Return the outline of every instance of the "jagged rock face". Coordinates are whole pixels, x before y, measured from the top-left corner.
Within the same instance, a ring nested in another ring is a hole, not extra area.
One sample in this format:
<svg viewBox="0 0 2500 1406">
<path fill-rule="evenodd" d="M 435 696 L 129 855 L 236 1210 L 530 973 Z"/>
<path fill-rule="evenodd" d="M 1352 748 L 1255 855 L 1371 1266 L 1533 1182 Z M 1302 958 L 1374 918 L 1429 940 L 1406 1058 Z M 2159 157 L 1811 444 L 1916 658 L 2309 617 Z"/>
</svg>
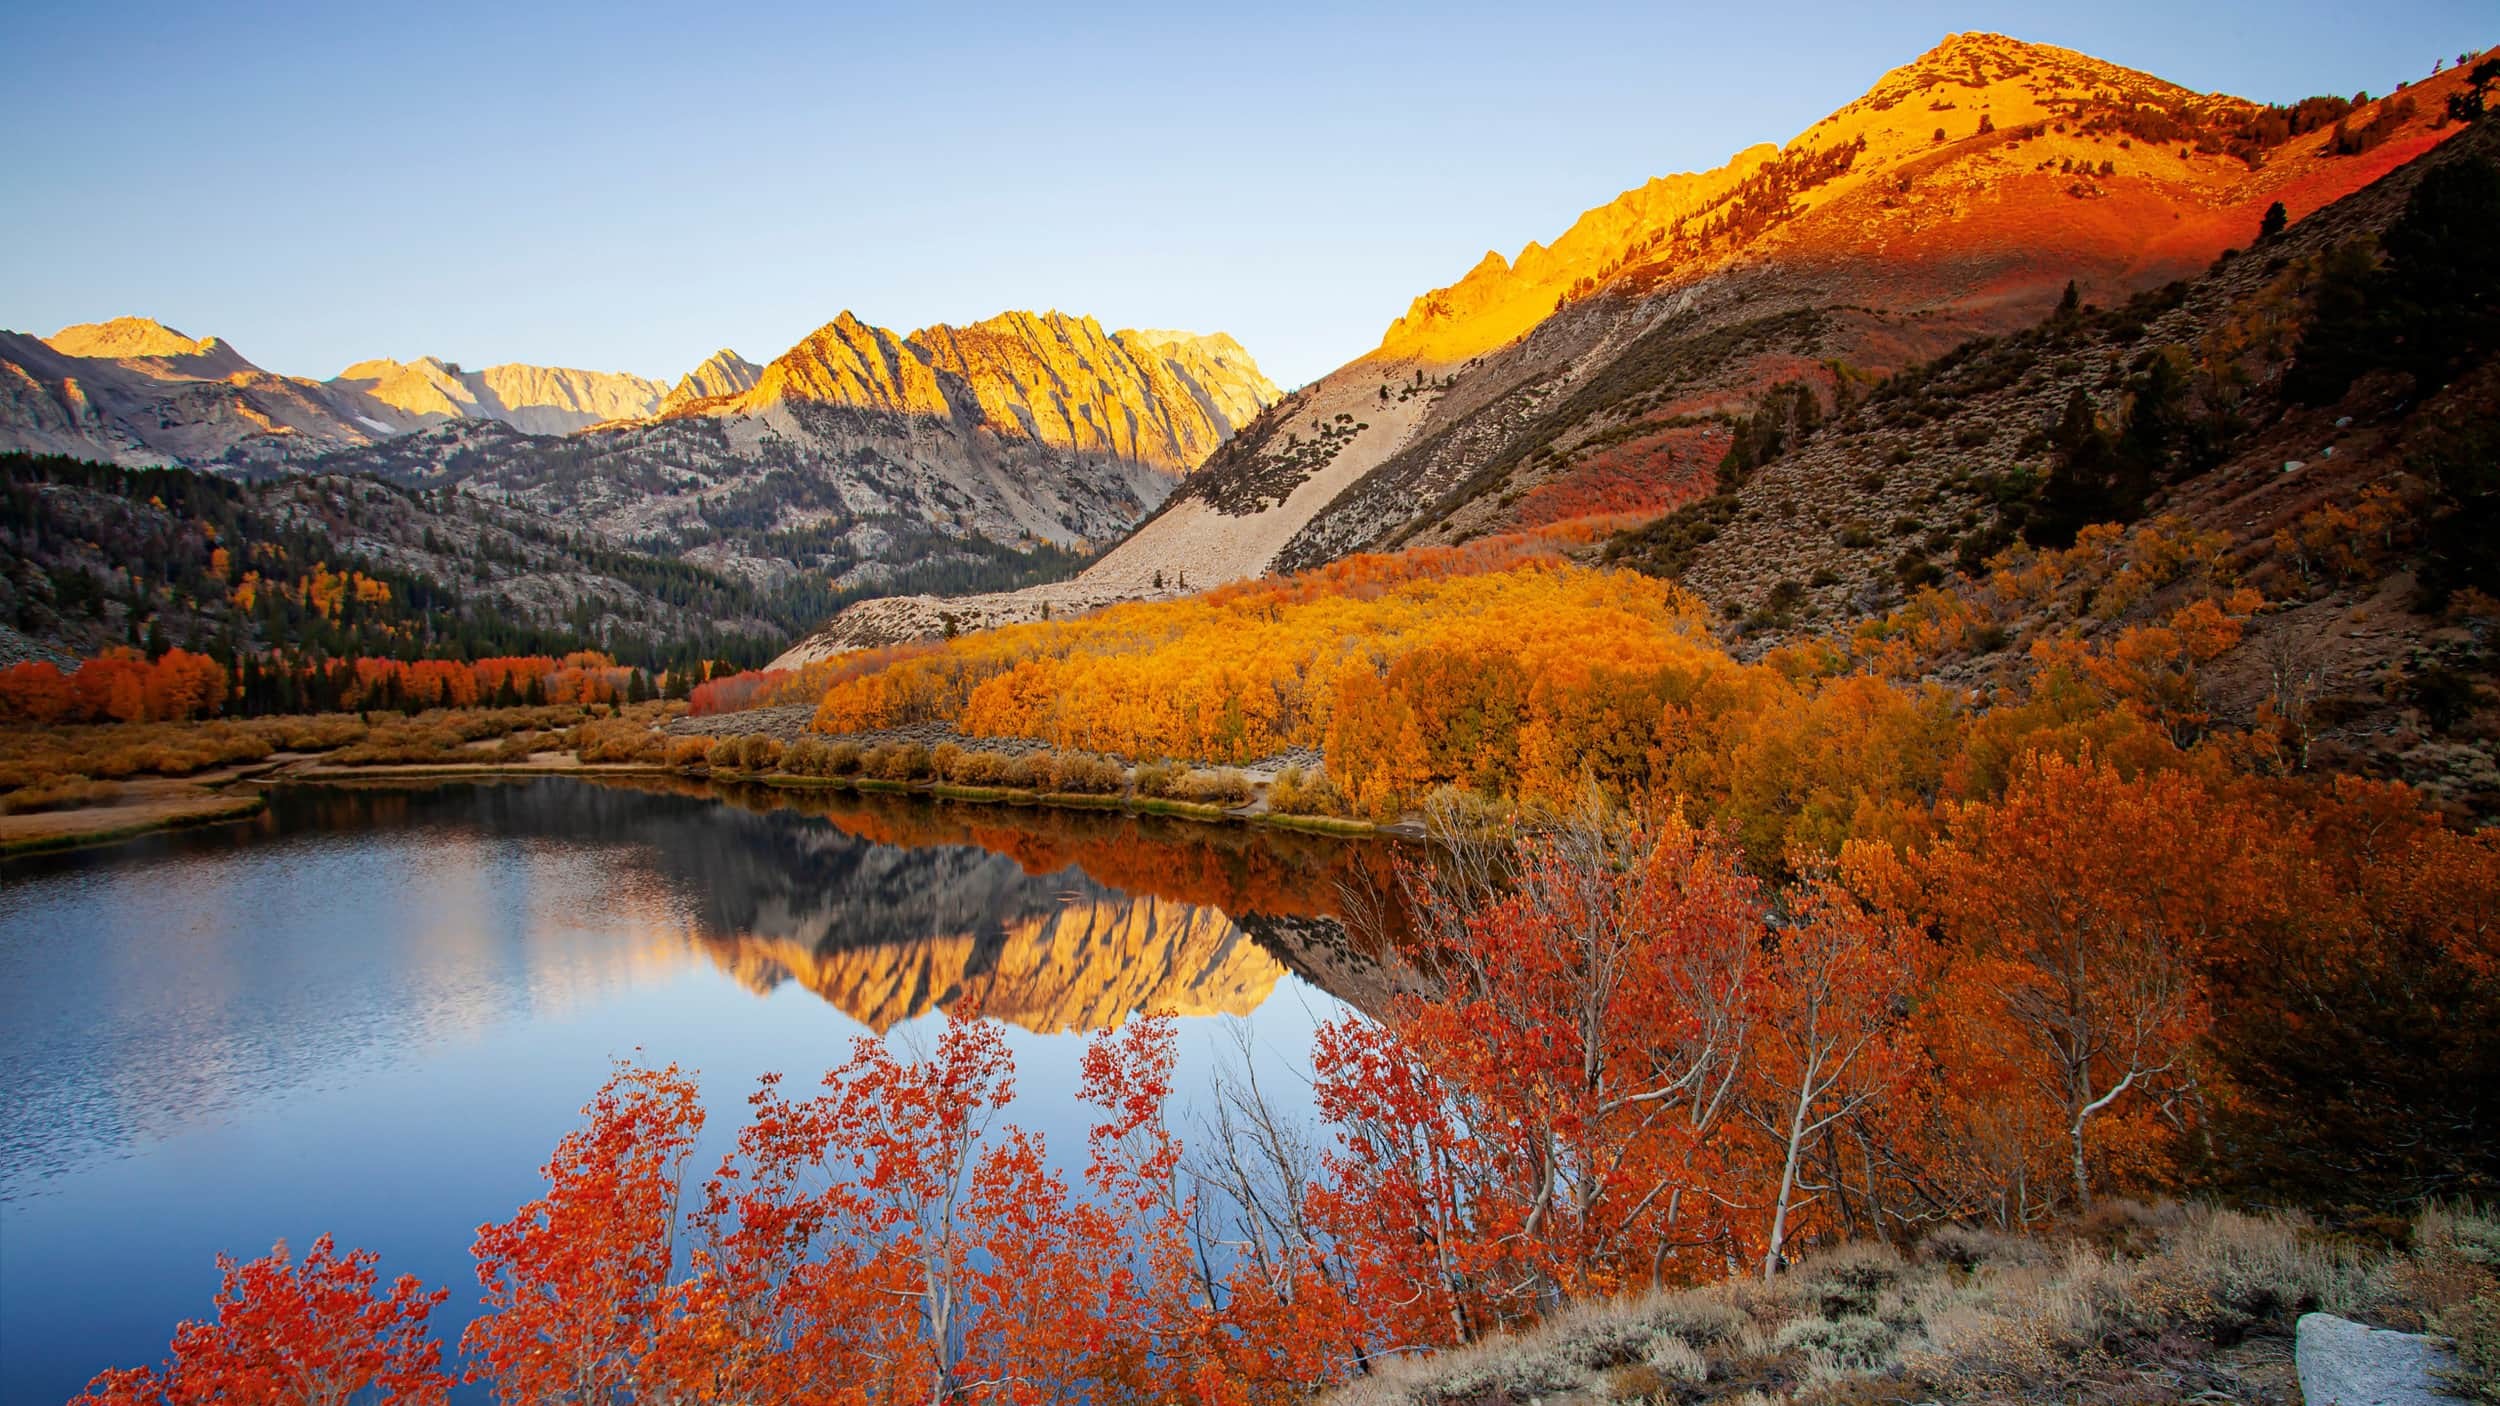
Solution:
<svg viewBox="0 0 2500 1406">
<path fill-rule="evenodd" d="M 780 423 L 800 407 L 855 408 L 925 423 L 933 435 L 951 428 L 1175 474 L 1187 472 L 1276 392 L 1230 337 L 1197 338 L 1189 334 L 1106 333 L 1093 318 L 1013 312 L 962 328 L 937 325 L 901 338 L 845 312 L 765 368 L 750 389 L 725 402 L 690 403 L 672 413 Z"/>
<path fill-rule="evenodd" d="M 763 368 L 749 361 L 732 349 L 722 349 L 679 380 L 659 407 L 663 415 L 695 401 L 738 395 L 752 388 L 760 378 Z"/>
<path fill-rule="evenodd" d="M 561 435 L 607 421 L 644 418 L 659 410 L 666 390 L 656 382 L 628 374 L 507 363 L 472 372 L 429 356 L 407 364 L 383 358 L 357 363 L 328 382 L 368 425 L 389 427 L 380 433 L 406 432 L 454 419 L 481 418 L 498 420 L 530 434 Z"/>
<path fill-rule="evenodd" d="M 1266 407 L 1281 398 L 1281 391 L 1265 377 L 1249 354 L 1230 334 L 1203 334 L 1161 329 L 1130 329 L 1115 335 L 1126 344 L 1145 347 L 1163 358 L 1165 365 L 1195 393 L 1210 417 L 1236 427 L 1247 423 Z"/>
<path fill-rule="evenodd" d="M 1382 358 L 1449 365 L 1505 345 L 1544 321 L 1581 281 L 1619 270 L 1653 230 L 1668 228 L 1721 202 L 1746 178 L 1781 155 L 1778 147 L 1763 143 L 1743 150 L 1715 171 L 1657 177 L 1584 214 L 1550 247 L 1531 241 L 1513 262 L 1491 250 L 1455 284 L 1421 295 L 1387 331 L 1376 354 Z"/>
<path fill-rule="evenodd" d="M 2247 173 L 2240 162 L 2217 153 L 2183 159 L 2148 142 L 2056 143 L 2027 147 L 2028 161 L 1989 162 L 1987 138 L 2033 122 L 2081 127 L 2097 115 L 2130 105 L 2217 121 L 2254 113 L 2257 105 L 2233 97 L 2203 94 L 2072 51 L 1988 34 L 1956 34 L 1912 63 L 1890 70 L 1869 91 L 1781 146 L 1751 146 L 1714 171 L 1657 178 L 1587 212 L 1549 248 L 1531 242 L 1513 262 L 1490 252 L 1455 285 L 1424 295 L 1387 331 L 1376 358 L 1448 365 L 1503 347 L 1552 314 L 1559 305 L 1672 258 L 1678 274 L 1728 260 L 1738 243 L 1707 251 L 1678 246 L 1678 238 L 1732 212 L 1750 179 L 1802 173 L 1817 159 L 1852 149 L 1843 170 L 1794 190 L 1778 217 L 1789 241 L 1845 250 L 1892 223 L 1920 233 L 1918 244 L 1883 250 L 1909 265 L 1934 256 L 1940 224 L 1962 224 L 1949 235 L 1986 242 L 2005 235 L 2027 246 L 2084 245 L 2112 239 L 2129 253 L 2160 255 L 2175 219 L 2202 212 L 2206 195 L 2225 196 Z M 1988 220 L 1955 220 L 1966 211 L 1930 209 L 1926 217 L 1889 220 L 1861 211 L 1855 227 L 1815 229 L 1805 217 L 1916 167 L 1912 179 L 1940 177 L 1963 199 L 2001 185 L 2017 165 L 2036 165 L 2039 155 L 2081 155 L 2088 147 L 2095 161 L 2125 152 L 2128 184 L 2161 184 L 2151 204 L 2164 207 L 2161 224 L 2111 232 L 2092 219 L 2067 234 L 2019 221 L 1991 230 Z M 2234 225 L 2223 237 L 2245 237 Z"/>
</svg>

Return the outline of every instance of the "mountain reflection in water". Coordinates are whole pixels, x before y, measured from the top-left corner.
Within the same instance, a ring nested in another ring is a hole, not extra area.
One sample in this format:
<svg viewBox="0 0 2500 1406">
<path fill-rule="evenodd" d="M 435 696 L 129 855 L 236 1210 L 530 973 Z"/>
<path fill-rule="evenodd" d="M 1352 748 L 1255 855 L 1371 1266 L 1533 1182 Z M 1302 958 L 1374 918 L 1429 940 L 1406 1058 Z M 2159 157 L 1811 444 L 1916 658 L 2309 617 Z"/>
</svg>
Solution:
<svg viewBox="0 0 2500 1406">
<path fill-rule="evenodd" d="M 1231 1058 L 1250 1057 L 1296 1103 L 1314 1026 L 1348 1007 L 1380 1010 L 1395 971 L 1334 919 L 1342 891 L 1380 883 L 1386 850 L 1331 838 L 1095 812 L 976 807 L 910 797 L 551 778 L 425 786 L 285 787 L 251 820 L 0 866 L 0 1296 L 0 1400 L 65 1400 L 98 1368 L 157 1357 L 171 1323 L 205 1308 L 218 1251 L 250 1256 L 326 1232 L 383 1254 L 383 1269 L 454 1288 L 446 1335 L 469 1315 L 473 1229 L 536 1194 L 536 1169 L 616 1058 L 680 1065 L 699 1074 L 722 1151 L 760 1074 L 810 1082 L 864 1033 L 925 1045 L 940 1011 L 967 1002 L 1010 1025 L 1020 1093 L 1014 1121 L 1080 1158 L 1091 1112 L 1075 1096 L 1086 1032 L 1151 1008 L 1182 1016 L 1176 1120 Z"/>
<path fill-rule="evenodd" d="M 1187 1015 L 1249 1015 L 1290 968 L 1356 1006 L 1374 1008 L 1386 992 L 1372 961 L 1334 921 L 1345 885 L 1379 888 L 1387 874 L 1380 844 L 1096 811 L 968 806 L 906 796 L 643 778 L 623 784 L 522 783 L 448 788 L 298 788 L 283 799 L 326 833 L 421 823 L 456 790 L 493 830 L 632 846 L 660 888 L 693 900 L 672 922 L 652 914 L 630 926 L 644 940 L 698 952 L 759 995 L 792 981 L 878 1033 L 970 997 L 984 1014 L 1041 1035 L 1103 1028 L 1145 1009 Z M 647 950 L 624 961 L 668 959 Z"/>
</svg>

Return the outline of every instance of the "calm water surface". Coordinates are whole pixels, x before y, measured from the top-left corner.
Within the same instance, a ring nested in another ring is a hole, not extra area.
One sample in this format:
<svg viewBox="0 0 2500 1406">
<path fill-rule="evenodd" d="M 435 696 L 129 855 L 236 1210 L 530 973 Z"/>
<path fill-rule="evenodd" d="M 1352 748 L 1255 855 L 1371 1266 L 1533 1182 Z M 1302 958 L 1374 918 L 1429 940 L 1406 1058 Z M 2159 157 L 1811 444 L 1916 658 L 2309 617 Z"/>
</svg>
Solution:
<svg viewBox="0 0 2500 1406">
<path fill-rule="evenodd" d="M 701 1072 L 717 1156 L 758 1073 L 779 1069 L 802 1081 L 840 1062 L 864 1033 L 927 1048 L 943 1007 L 968 994 L 1009 1027 L 1020 1095 L 1013 1121 L 1046 1133 L 1058 1158 L 1081 1166 L 1086 1109 L 1074 1098 L 1083 1032 L 1144 1008 L 1180 1011 L 1183 1104 L 1229 1062 L 1243 1028 L 1268 1089 L 1301 1104 L 1310 1030 L 1352 1001 L 1374 1005 L 1370 969 L 1319 916 L 1341 882 L 1377 857 L 1346 843 L 1081 813 L 1015 812 L 908 800 L 622 788 L 556 779 L 420 789 L 285 788 L 255 821 L 0 868 L 0 1399 L 63 1402 L 98 1368 L 155 1361 L 177 1319 L 208 1310 L 220 1250 L 246 1258 L 328 1232 L 454 1294 L 435 1320 L 450 1342 L 475 1302 L 471 1233 L 537 1193 L 536 1169 L 617 1057 L 676 1063 Z"/>
</svg>

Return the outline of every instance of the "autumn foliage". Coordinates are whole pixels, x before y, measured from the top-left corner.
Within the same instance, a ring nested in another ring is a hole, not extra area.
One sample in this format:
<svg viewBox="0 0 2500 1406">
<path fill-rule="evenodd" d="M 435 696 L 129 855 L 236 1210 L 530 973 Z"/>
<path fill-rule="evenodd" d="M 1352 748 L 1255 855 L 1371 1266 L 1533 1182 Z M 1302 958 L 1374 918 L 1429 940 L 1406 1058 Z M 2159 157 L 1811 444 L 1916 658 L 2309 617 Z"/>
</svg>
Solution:
<svg viewBox="0 0 2500 1406">
<path fill-rule="evenodd" d="M 213 716 L 222 711 L 228 699 L 229 677 L 226 667 L 205 656 L 174 648 L 153 661 L 136 649 L 117 649 L 86 661 L 68 672 L 43 661 L 22 662 L 0 670 L 0 721 L 41 724 L 181 721 Z"/>
<path fill-rule="evenodd" d="M 288 711 L 421 710 L 547 704 L 584 705 L 634 701 L 636 671 L 592 650 L 560 656 L 508 656 L 467 660 L 360 657 L 311 661 L 254 659 L 241 672 L 205 655 L 174 648 L 153 659 L 135 649 L 114 649 L 67 670 L 38 660 L 0 668 L 0 721 L 42 724 L 122 723 L 196 720 L 235 711 L 263 711 L 282 690 Z"/>
<path fill-rule="evenodd" d="M 186 1322 L 176 1329 L 169 1358 L 160 1367 L 111 1370 L 96 1376 L 75 1406 L 194 1406 L 214 1402 L 281 1402 L 309 1406 L 344 1406 L 368 1393 L 411 1406 L 440 1406 L 454 1381 L 442 1368 L 440 1344 L 427 1332 L 426 1320 L 448 1293 L 424 1288 L 404 1275 L 385 1293 L 377 1293 L 376 1255 L 359 1250 L 339 1257 L 325 1235 L 296 1263 L 282 1243 L 265 1257 L 242 1264 L 220 1256 L 222 1277 L 214 1322 Z"/>
<path fill-rule="evenodd" d="M 1013 1070 L 999 1029 L 958 1006 L 925 1059 L 869 1039 L 809 1090 L 764 1080 L 725 1159 L 692 1166 L 705 1107 L 680 1071 L 621 1067 L 544 1169 L 548 1192 L 475 1240 L 485 1310 L 463 1340 L 468 1371 L 506 1401 L 1301 1400 L 1389 1355 L 1472 1342 L 1588 1300 L 1667 1283 L 1780 1272 L 1806 1250 L 1862 1238 L 1907 1243 L 1949 1224 L 2028 1232 L 2087 1214 L 2106 1197 L 2188 1190 L 2372 1206 L 2500 1189 L 2490 1130 L 2500 1109 L 2500 833 L 2456 830 L 2401 784 L 2304 776 L 2282 718 L 2219 722 L 2212 673 L 2261 604 L 2233 580 L 2217 539 L 2160 519 L 2005 555 L 1986 578 L 1922 595 L 1850 636 L 1734 660 L 1674 586 L 1505 552 L 1418 554 L 825 664 L 754 684 L 749 699 L 819 688 L 826 730 L 921 722 L 1138 756 L 1241 760 L 1310 745 L 1361 810 L 1421 817 L 1433 841 L 1398 858 L 1144 840 L 1133 817 L 1085 816 L 1041 834 L 900 802 L 836 820 L 880 843 L 979 843 L 1044 873 L 1075 863 L 1126 889 L 1277 914 L 1336 917 L 1394 950 L 1401 994 L 1322 1026 L 1310 1055 L 1319 1126 L 1295 1127 L 1243 1084 L 1220 1086 L 1206 1142 L 1185 1147 L 1171 1126 L 1173 1021 L 1148 1014 L 1093 1039 L 1080 1092 L 1095 1116 L 1081 1175 L 1014 1124 Z M 231 1334 L 187 1324 L 164 1371 L 99 1377 L 96 1400 L 185 1399 L 163 1385 Z M 406 1311 L 312 1319 L 359 1363 L 401 1364 Z M 2006 656 L 1987 706 L 1913 679 L 1986 653 Z"/>
</svg>

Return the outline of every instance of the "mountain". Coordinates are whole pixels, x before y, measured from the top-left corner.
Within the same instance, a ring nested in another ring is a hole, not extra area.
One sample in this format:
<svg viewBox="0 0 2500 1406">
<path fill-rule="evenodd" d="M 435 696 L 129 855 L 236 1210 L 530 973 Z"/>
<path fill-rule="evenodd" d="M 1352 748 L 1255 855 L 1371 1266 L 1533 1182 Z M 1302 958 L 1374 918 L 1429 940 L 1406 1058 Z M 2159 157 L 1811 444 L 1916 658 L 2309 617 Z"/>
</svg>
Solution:
<svg viewBox="0 0 2500 1406">
<path fill-rule="evenodd" d="M 645 418 L 659 411 L 666 388 L 643 377 L 508 363 L 473 372 L 428 356 L 410 364 L 386 359 L 359 362 L 328 382 L 270 374 L 218 337 L 195 338 L 147 318 L 125 317 L 66 328 L 46 339 L 0 332 L 0 449 L 80 455 L 131 465 L 244 465 L 291 461 L 460 419 L 491 419 L 531 434 L 556 435 L 610 420 Z"/>
<path fill-rule="evenodd" d="M 1231 337 L 1105 331 L 1094 318 L 1013 312 L 960 328 L 940 324 L 903 336 L 844 313 L 753 374 L 751 385 L 721 395 L 671 396 L 654 418 L 606 423 L 559 438 L 532 437 L 486 420 L 453 420 L 410 435 L 330 452 L 304 464 L 317 472 L 370 474 L 413 487 L 455 487 L 592 528 L 612 538 L 768 583 L 809 577 L 858 594 L 881 588 L 970 590 L 1048 577 L 1068 553 L 1122 535 L 1277 392 Z M 730 354 L 706 364 L 707 384 L 732 385 L 746 363 Z"/>
<path fill-rule="evenodd" d="M 1970 339 L 2036 323 L 2072 280 L 2085 298 L 2109 305 L 2203 269 L 2224 249 L 2249 243 L 2273 202 L 2295 221 L 2383 177 L 2461 129 L 2444 118 L 2464 66 L 2374 102 L 2321 98 L 2281 108 L 2191 90 L 2071 51 L 1987 34 L 1954 35 L 1779 147 L 1751 146 L 1714 171 L 1652 179 L 1585 213 L 1551 243 L 1485 257 L 1453 283 L 1416 298 L 1373 351 L 1282 400 L 1225 444 L 1155 516 L 1073 581 L 974 599 L 866 601 L 787 653 L 785 662 L 972 625 L 1026 619 L 1275 571 L 1302 569 L 1357 551 L 1446 543 L 1571 521 L 1651 519 L 1706 491 L 1735 416 L 1769 385 L 1807 373 L 1860 385 Z"/>
<path fill-rule="evenodd" d="M 45 339 L 48 346 L 66 357 L 154 363 L 167 378 L 218 379 L 259 370 L 229 344 L 213 337 L 196 339 L 147 318 L 121 317 L 102 323 L 72 325 Z"/>
<path fill-rule="evenodd" d="M 763 620 L 812 619 L 879 592 L 979 593 L 1058 579 L 1165 500 L 1176 483 L 1279 394 L 1237 342 L 1221 333 L 1106 331 L 1094 318 L 1014 312 L 961 328 L 938 325 L 902 337 L 845 313 L 763 367 L 724 349 L 669 388 L 632 375 L 510 364 L 471 371 L 436 358 L 361 361 L 327 382 L 273 375 L 227 344 L 133 317 L 65 329 L 49 340 L 0 331 L 0 448 L 142 466 L 186 465 L 239 475 L 369 476 L 409 488 L 459 489 L 620 548 L 723 573 L 759 593 Z"/>
<path fill-rule="evenodd" d="M 456 419 L 493 419 L 532 435 L 559 435 L 607 421 L 645 418 L 659 411 L 667 388 L 631 374 L 507 364 L 472 372 L 429 356 L 409 364 L 383 358 L 356 363 L 327 383 L 366 425 L 384 434 L 405 432 Z"/>
<path fill-rule="evenodd" d="M 69 454 L 129 465 L 206 462 L 247 441 L 318 450 L 366 442 L 375 435 L 318 383 L 266 372 L 220 338 L 195 338 L 147 319 L 124 318 L 69 327 L 46 339 L 0 330 L 0 450 Z"/>
<path fill-rule="evenodd" d="M 752 388 L 761 376 L 762 368 L 730 349 L 722 349 L 680 379 L 660 405 L 659 412 L 665 414 L 693 401 L 736 395 Z"/>
</svg>

